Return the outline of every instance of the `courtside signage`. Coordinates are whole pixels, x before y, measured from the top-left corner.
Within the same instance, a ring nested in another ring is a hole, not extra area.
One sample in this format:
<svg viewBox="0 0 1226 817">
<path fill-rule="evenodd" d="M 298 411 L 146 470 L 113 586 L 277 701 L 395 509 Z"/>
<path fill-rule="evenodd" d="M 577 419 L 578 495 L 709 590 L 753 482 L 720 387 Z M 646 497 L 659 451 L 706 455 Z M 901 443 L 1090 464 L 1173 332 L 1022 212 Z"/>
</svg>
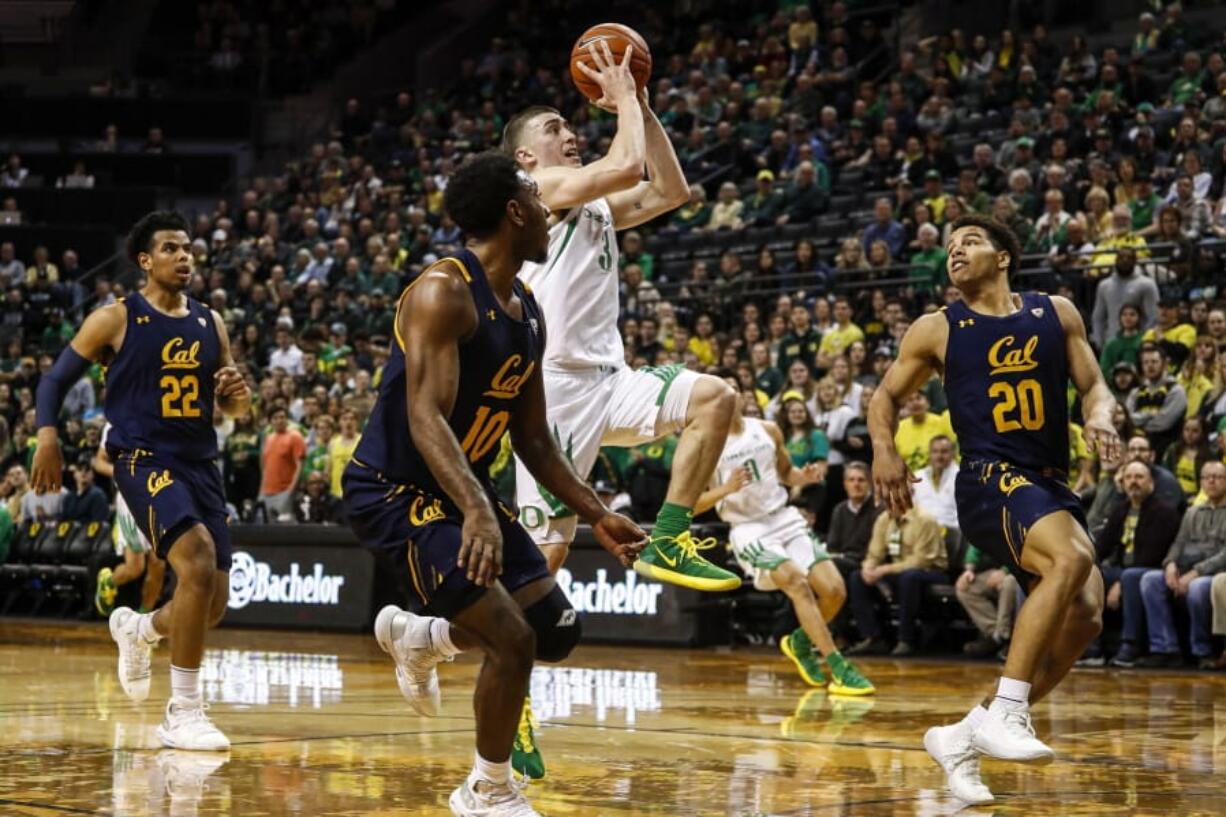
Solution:
<svg viewBox="0 0 1226 817">
<path fill-rule="evenodd" d="M 374 579 L 373 557 L 362 547 L 325 544 L 316 545 L 302 544 L 300 538 L 291 543 L 243 543 L 234 550 L 229 580 L 229 596 L 224 623 L 328 629 L 358 630 L 364 627 L 369 619 Z"/>
</svg>

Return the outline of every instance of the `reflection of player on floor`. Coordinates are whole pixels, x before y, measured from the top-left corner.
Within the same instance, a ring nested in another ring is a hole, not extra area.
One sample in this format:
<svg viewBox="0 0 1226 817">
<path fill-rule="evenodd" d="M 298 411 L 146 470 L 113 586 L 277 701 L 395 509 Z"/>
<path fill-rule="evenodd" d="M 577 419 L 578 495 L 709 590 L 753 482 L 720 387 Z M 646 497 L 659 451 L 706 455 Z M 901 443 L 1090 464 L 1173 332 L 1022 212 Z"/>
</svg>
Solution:
<svg viewBox="0 0 1226 817">
<path fill-rule="evenodd" d="M 1071 377 L 1082 399 L 1085 437 L 1108 463 L 1118 457 L 1119 441 L 1111 420 L 1114 401 L 1096 362 L 1077 308 L 1065 298 L 1012 291 L 1010 283 L 1021 257 L 1017 240 L 1009 229 L 993 219 L 969 215 L 956 221 L 949 243 L 948 272 L 963 299 L 912 324 L 870 407 L 869 421 L 874 447 L 874 476 L 878 497 L 898 513 L 911 506 L 911 483 L 916 481 L 893 446 L 899 406 L 936 371 L 943 372 L 953 426 L 964 454 L 955 488 L 961 530 L 975 545 L 1029 580 L 1029 595 L 1016 619 L 1011 646 L 996 695 L 987 706 L 976 706 L 959 724 L 931 729 L 925 736 L 925 746 L 947 773 L 950 789 L 960 800 L 975 803 L 992 801 L 992 794 L 979 778 L 979 755 L 1030 763 L 1050 763 L 1054 753 L 1034 735 L 1028 705 L 1050 693 L 1100 631 L 1104 587 L 1079 501 L 1068 487 L 1067 382 Z"/>
<path fill-rule="evenodd" d="M 876 690 L 837 649 L 826 623 L 836 615 L 847 595 L 841 575 L 799 511 L 788 505 L 788 487 L 800 487 L 819 483 L 823 475 L 817 463 L 794 468 L 777 425 L 736 414 L 710 487 L 698 500 L 694 509 L 699 514 L 713 507 L 731 527 L 729 536 L 737 561 L 759 590 L 782 590 L 791 601 L 802 626 L 781 640 L 781 650 L 795 663 L 803 679 L 812 686 L 826 686 L 821 662 L 824 656 L 832 675 L 829 692 L 864 696 Z M 742 392 L 738 400 L 754 399 L 751 393 Z"/>
<path fill-rule="evenodd" d="M 100 570 L 96 582 L 95 606 L 101 616 L 111 615 L 119 588 L 145 575 L 141 595 L 141 613 L 151 611 L 159 598 L 164 582 L 165 562 L 157 557 L 132 515 L 120 492 L 115 495 L 115 516 L 112 534 L 117 554 L 123 557 L 123 563 L 114 569 L 104 568 Z M 113 478 L 114 466 L 105 448 L 111 426 L 109 422 L 104 429 L 100 446 L 91 464 L 96 472 L 108 478 Z"/>
<path fill-rule="evenodd" d="M 713 471 L 735 408 L 735 395 L 720 379 L 693 373 L 678 365 L 628 370 L 618 326 L 618 249 L 615 231 L 639 225 L 681 205 L 688 197 L 687 183 L 668 136 L 649 107 L 645 91 L 638 95 L 628 65 L 633 49 L 617 65 L 603 42 L 589 49 L 598 70 L 584 69 L 605 93 L 596 104 L 617 114 L 617 131 L 606 156 L 584 167 L 573 132 L 556 109 L 533 106 L 509 120 L 502 145 L 539 184 L 542 198 L 558 217 L 550 231 L 548 258 L 538 264 L 526 264 L 519 276 L 535 290 L 551 329 L 543 361 L 549 425 L 580 475 L 589 475 L 602 445 L 631 446 L 680 431 L 670 486 L 647 546 L 634 568 L 643 575 L 701 590 L 728 590 L 740 586 L 739 577 L 704 560 L 697 551 L 714 545 L 714 539 L 700 544 L 689 535 L 692 509 Z M 552 572 L 561 567 L 575 532 L 575 514 L 547 490 L 543 491 L 520 461 L 515 487 L 522 522 L 545 552 Z M 651 181 L 643 181 L 644 166 Z"/>
<path fill-rule="evenodd" d="M 145 286 L 122 302 L 93 311 L 38 387 L 38 447 L 34 458 L 35 490 L 59 490 L 62 467 L 56 421 L 65 393 L 94 361 L 109 362 L 105 413 L 112 426 L 106 442 L 116 484 L 142 533 L 175 571 L 177 584 L 173 599 L 154 613 L 143 615 L 118 607 L 110 616 L 110 631 L 119 649 L 119 676 L 126 695 L 140 701 L 149 695 L 151 646 L 164 636 L 171 636 L 171 697 L 158 736 L 166 747 L 193 750 L 223 750 L 230 742 L 206 717 L 199 675 L 206 631 L 224 616 L 229 589 L 230 547 L 227 517 L 212 416 L 215 402 L 230 417 L 250 411 L 250 389 L 232 362 L 228 336 L 221 316 L 185 295 L 193 274 L 190 229 L 181 214 L 156 211 L 139 220 L 127 238 L 128 255 L 148 279 Z"/>
<path fill-rule="evenodd" d="M 515 276 L 525 259 L 539 260 L 547 250 L 547 213 L 534 182 L 503 153 L 485 153 L 467 161 L 450 179 L 444 206 L 470 239 L 467 248 L 425 270 L 402 292 L 395 321 L 396 345 L 385 368 L 372 416 L 342 480 L 348 520 L 365 545 L 391 555 L 411 590 L 411 613 L 389 605 L 376 618 L 375 633 L 381 647 L 392 655 L 401 692 L 420 714 L 435 715 L 440 707 L 436 664 L 467 648 L 486 652 L 474 695 L 477 755 L 470 775 L 450 796 L 451 812 L 462 817 L 529 817 L 536 814 L 510 775 L 510 756 L 534 660 L 561 661 L 580 638 L 580 621 L 547 568 L 543 554 L 496 495 L 487 475 L 505 430 L 532 474 L 590 523 L 597 539 L 628 567 L 646 541 L 646 534 L 625 517 L 609 512 L 559 452 L 546 423 L 544 388 L 539 364 L 548 330 L 533 296 Z"/>
</svg>

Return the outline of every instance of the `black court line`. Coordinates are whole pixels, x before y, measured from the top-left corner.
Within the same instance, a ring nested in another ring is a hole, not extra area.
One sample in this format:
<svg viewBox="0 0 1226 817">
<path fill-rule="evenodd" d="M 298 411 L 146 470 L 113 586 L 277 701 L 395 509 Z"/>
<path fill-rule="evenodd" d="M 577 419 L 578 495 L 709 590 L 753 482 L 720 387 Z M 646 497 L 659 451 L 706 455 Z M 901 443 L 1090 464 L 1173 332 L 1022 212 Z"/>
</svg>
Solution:
<svg viewBox="0 0 1226 817">
<path fill-rule="evenodd" d="M 10 805 L 19 807 L 41 809 L 67 814 L 90 815 L 110 815 L 110 811 L 105 811 L 92 810 L 27 801 L 3 798 L 0 798 L 0 805 Z"/>
</svg>

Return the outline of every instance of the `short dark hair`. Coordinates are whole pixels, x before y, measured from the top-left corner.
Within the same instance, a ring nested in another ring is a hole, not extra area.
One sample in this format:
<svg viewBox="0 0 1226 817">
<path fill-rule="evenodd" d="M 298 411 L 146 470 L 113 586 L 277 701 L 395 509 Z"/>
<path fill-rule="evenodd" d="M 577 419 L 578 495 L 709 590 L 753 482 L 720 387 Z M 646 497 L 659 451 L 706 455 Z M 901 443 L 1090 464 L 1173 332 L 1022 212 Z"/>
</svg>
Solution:
<svg viewBox="0 0 1226 817">
<path fill-rule="evenodd" d="M 451 177 L 444 195 L 444 208 L 465 233 L 476 238 L 485 238 L 497 231 L 505 215 L 507 202 L 519 195 L 522 186 L 518 164 L 507 154 L 499 151 L 489 150 L 468 158 Z"/>
<path fill-rule="evenodd" d="M 1005 224 L 993 217 L 975 213 L 969 213 L 958 218 L 952 225 L 951 232 L 967 227 L 978 227 L 986 233 L 992 246 L 998 251 L 1005 251 L 1009 256 L 1009 264 L 1007 270 L 1007 279 L 1012 281 L 1018 270 L 1022 253 L 1020 243 L 1014 232 Z"/>
<path fill-rule="evenodd" d="M 515 151 L 520 145 L 526 126 L 531 119 L 545 113 L 561 114 L 558 110 L 550 106 L 540 105 L 534 105 L 526 108 L 513 116 L 504 127 L 501 143 L 501 149 L 513 157 Z"/>
<path fill-rule="evenodd" d="M 153 238 L 156 232 L 165 230 L 186 232 L 190 238 L 191 228 L 186 218 L 177 211 L 169 210 L 159 210 L 148 213 L 133 225 L 126 239 L 126 252 L 129 258 L 134 264 L 138 264 L 139 255 L 150 251 Z"/>
</svg>

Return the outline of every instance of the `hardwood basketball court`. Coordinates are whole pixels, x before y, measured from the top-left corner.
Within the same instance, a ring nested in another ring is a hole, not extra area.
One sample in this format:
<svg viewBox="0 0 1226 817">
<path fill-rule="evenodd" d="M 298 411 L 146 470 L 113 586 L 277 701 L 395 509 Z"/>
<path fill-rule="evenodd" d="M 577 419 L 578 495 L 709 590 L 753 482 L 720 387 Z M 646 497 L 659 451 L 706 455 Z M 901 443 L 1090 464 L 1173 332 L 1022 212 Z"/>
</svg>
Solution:
<svg viewBox="0 0 1226 817">
<path fill-rule="evenodd" d="M 528 792 L 544 815 L 999 815 L 1226 815 L 1226 675 L 1080 669 L 1036 713 L 1036 728 L 1058 753 L 1057 763 L 1041 769 L 985 761 L 985 779 L 999 797 L 995 806 L 963 809 L 944 792 L 943 776 L 921 748 L 925 727 L 961 716 L 999 670 L 997 665 L 920 660 L 863 662 L 880 693 L 869 699 L 839 698 L 805 687 L 787 660 L 775 652 L 581 647 L 564 666 L 539 668 L 533 680 L 534 709 L 545 725 L 538 734 L 551 775 Z M 235 744 L 227 756 L 159 750 L 154 734 L 169 687 L 166 649 L 155 652 L 153 693 L 143 705 L 126 700 L 115 676 L 116 653 L 103 624 L 70 626 L 7 620 L 0 630 L 0 815 L 210 816 L 447 815 L 446 798 L 470 768 L 472 756 L 471 690 L 477 662 L 469 657 L 441 667 L 445 713 L 435 720 L 416 717 L 398 695 L 390 663 L 369 636 L 225 630 L 212 634 L 202 673 L 210 714 Z"/>
</svg>

